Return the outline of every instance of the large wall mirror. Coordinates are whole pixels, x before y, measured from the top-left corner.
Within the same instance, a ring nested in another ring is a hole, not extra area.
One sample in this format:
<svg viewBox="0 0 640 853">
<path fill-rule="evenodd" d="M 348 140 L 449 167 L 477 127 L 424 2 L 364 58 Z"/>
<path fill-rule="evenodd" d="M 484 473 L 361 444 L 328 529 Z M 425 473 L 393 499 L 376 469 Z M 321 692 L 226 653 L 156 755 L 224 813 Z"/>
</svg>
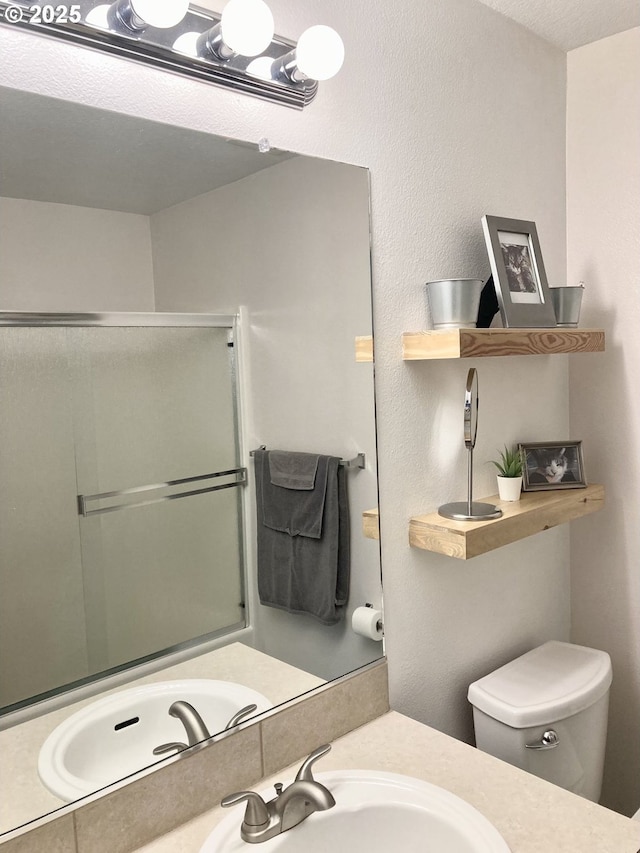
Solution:
<svg viewBox="0 0 640 853">
<path fill-rule="evenodd" d="M 362 514 L 378 505 L 372 359 L 356 358 L 356 339 L 372 335 L 368 172 L 359 167 L 296 155 L 12 89 L 0 89 L 0 771 L 11 782 L 0 800 L 0 835 L 173 754 L 204 731 L 171 706 L 189 702 L 211 736 L 242 721 L 380 658 L 383 643 L 352 630 L 351 612 L 367 603 L 381 607 L 380 543 L 363 535 Z M 261 447 L 362 461 L 325 475 L 341 484 L 339 595 L 346 603 L 321 619 L 314 606 L 337 582 L 330 570 L 302 608 L 298 599 L 262 603 L 257 548 L 256 463 L 265 463 Z M 51 733 L 65 734 L 51 749 Z"/>
</svg>

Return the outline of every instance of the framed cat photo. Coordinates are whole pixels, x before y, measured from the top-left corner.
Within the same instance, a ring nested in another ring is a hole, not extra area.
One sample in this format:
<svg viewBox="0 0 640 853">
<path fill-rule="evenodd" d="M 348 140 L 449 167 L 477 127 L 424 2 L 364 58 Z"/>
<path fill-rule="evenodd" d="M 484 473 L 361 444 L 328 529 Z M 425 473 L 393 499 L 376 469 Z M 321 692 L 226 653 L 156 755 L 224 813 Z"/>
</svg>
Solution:
<svg viewBox="0 0 640 853">
<path fill-rule="evenodd" d="M 583 488 L 587 486 L 585 474 L 581 441 L 564 441 L 560 442 L 528 443 L 518 445 L 522 461 L 523 483 L 523 491 L 529 491 L 576 488 Z"/>
<path fill-rule="evenodd" d="M 556 326 L 556 319 L 549 289 L 536 227 L 534 222 L 485 215 L 481 220 L 491 267 L 494 285 L 504 328 L 547 328 Z"/>
</svg>

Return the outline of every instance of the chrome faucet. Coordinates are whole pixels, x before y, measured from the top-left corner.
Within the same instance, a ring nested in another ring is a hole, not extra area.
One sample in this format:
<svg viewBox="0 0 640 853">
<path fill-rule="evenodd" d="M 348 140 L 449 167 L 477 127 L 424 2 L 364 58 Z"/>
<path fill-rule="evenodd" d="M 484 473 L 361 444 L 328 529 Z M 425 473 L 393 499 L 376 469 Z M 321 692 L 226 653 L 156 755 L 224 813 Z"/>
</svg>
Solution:
<svg viewBox="0 0 640 853">
<path fill-rule="evenodd" d="M 191 704 L 183 700 L 178 700 L 171 705 L 168 713 L 173 717 L 178 719 L 183 723 L 187 737 L 187 743 L 181 742 L 171 742 L 163 744 L 153 749 L 153 755 L 162 755 L 174 751 L 181 751 L 211 737 L 209 732 L 201 716 Z M 250 704 L 237 711 L 231 718 L 225 727 L 224 732 L 236 726 L 246 716 L 257 710 L 257 704 Z"/>
<path fill-rule="evenodd" d="M 330 809 L 335 805 L 335 799 L 329 790 L 313 778 L 312 765 L 331 750 L 331 745 L 327 744 L 318 748 L 307 757 L 301 766 L 293 782 L 285 789 L 280 782 L 275 785 L 276 796 L 266 804 L 259 794 L 252 791 L 244 791 L 229 795 L 222 800 L 221 805 L 226 808 L 245 801 L 247 805 L 240 831 L 242 840 L 249 843 L 259 843 L 267 840 L 296 826 L 314 812 Z"/>
</svg>

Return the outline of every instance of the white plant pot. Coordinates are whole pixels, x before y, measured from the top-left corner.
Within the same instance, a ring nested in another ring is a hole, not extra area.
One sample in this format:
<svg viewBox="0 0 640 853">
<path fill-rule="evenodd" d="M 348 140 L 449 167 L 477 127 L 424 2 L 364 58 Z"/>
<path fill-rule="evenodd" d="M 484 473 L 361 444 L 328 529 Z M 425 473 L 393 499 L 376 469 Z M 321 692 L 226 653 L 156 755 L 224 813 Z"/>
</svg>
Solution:
<svg viewBox="0 0 640 853">
<path fill-rule="evenodd" d="M 520 500 L 522 483 L 522 476 L 518 477 L 507 477 L 497 476 L 498 486 L 498 491 L 500 499 L 504 501 L 516 501 Z"/>
</svg>

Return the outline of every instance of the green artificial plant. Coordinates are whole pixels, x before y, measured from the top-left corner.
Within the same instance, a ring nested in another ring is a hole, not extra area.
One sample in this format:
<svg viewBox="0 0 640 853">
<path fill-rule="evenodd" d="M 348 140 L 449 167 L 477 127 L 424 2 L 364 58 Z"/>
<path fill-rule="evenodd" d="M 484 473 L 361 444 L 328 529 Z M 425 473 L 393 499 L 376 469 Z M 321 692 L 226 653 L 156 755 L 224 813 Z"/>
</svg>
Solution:
<svg viewBox="0 0 640 853">
<path fill-rule="evenodd" d="M 522 476 L 522 462 L 520 453 L 517 447 L 513 448 L 505 446 L 504 451 L 500 451 L 500 461 L 492 460 L 492 464 L 496 467 L 500 476 L 510 478 L 516 478 Z"/>
</svg>

